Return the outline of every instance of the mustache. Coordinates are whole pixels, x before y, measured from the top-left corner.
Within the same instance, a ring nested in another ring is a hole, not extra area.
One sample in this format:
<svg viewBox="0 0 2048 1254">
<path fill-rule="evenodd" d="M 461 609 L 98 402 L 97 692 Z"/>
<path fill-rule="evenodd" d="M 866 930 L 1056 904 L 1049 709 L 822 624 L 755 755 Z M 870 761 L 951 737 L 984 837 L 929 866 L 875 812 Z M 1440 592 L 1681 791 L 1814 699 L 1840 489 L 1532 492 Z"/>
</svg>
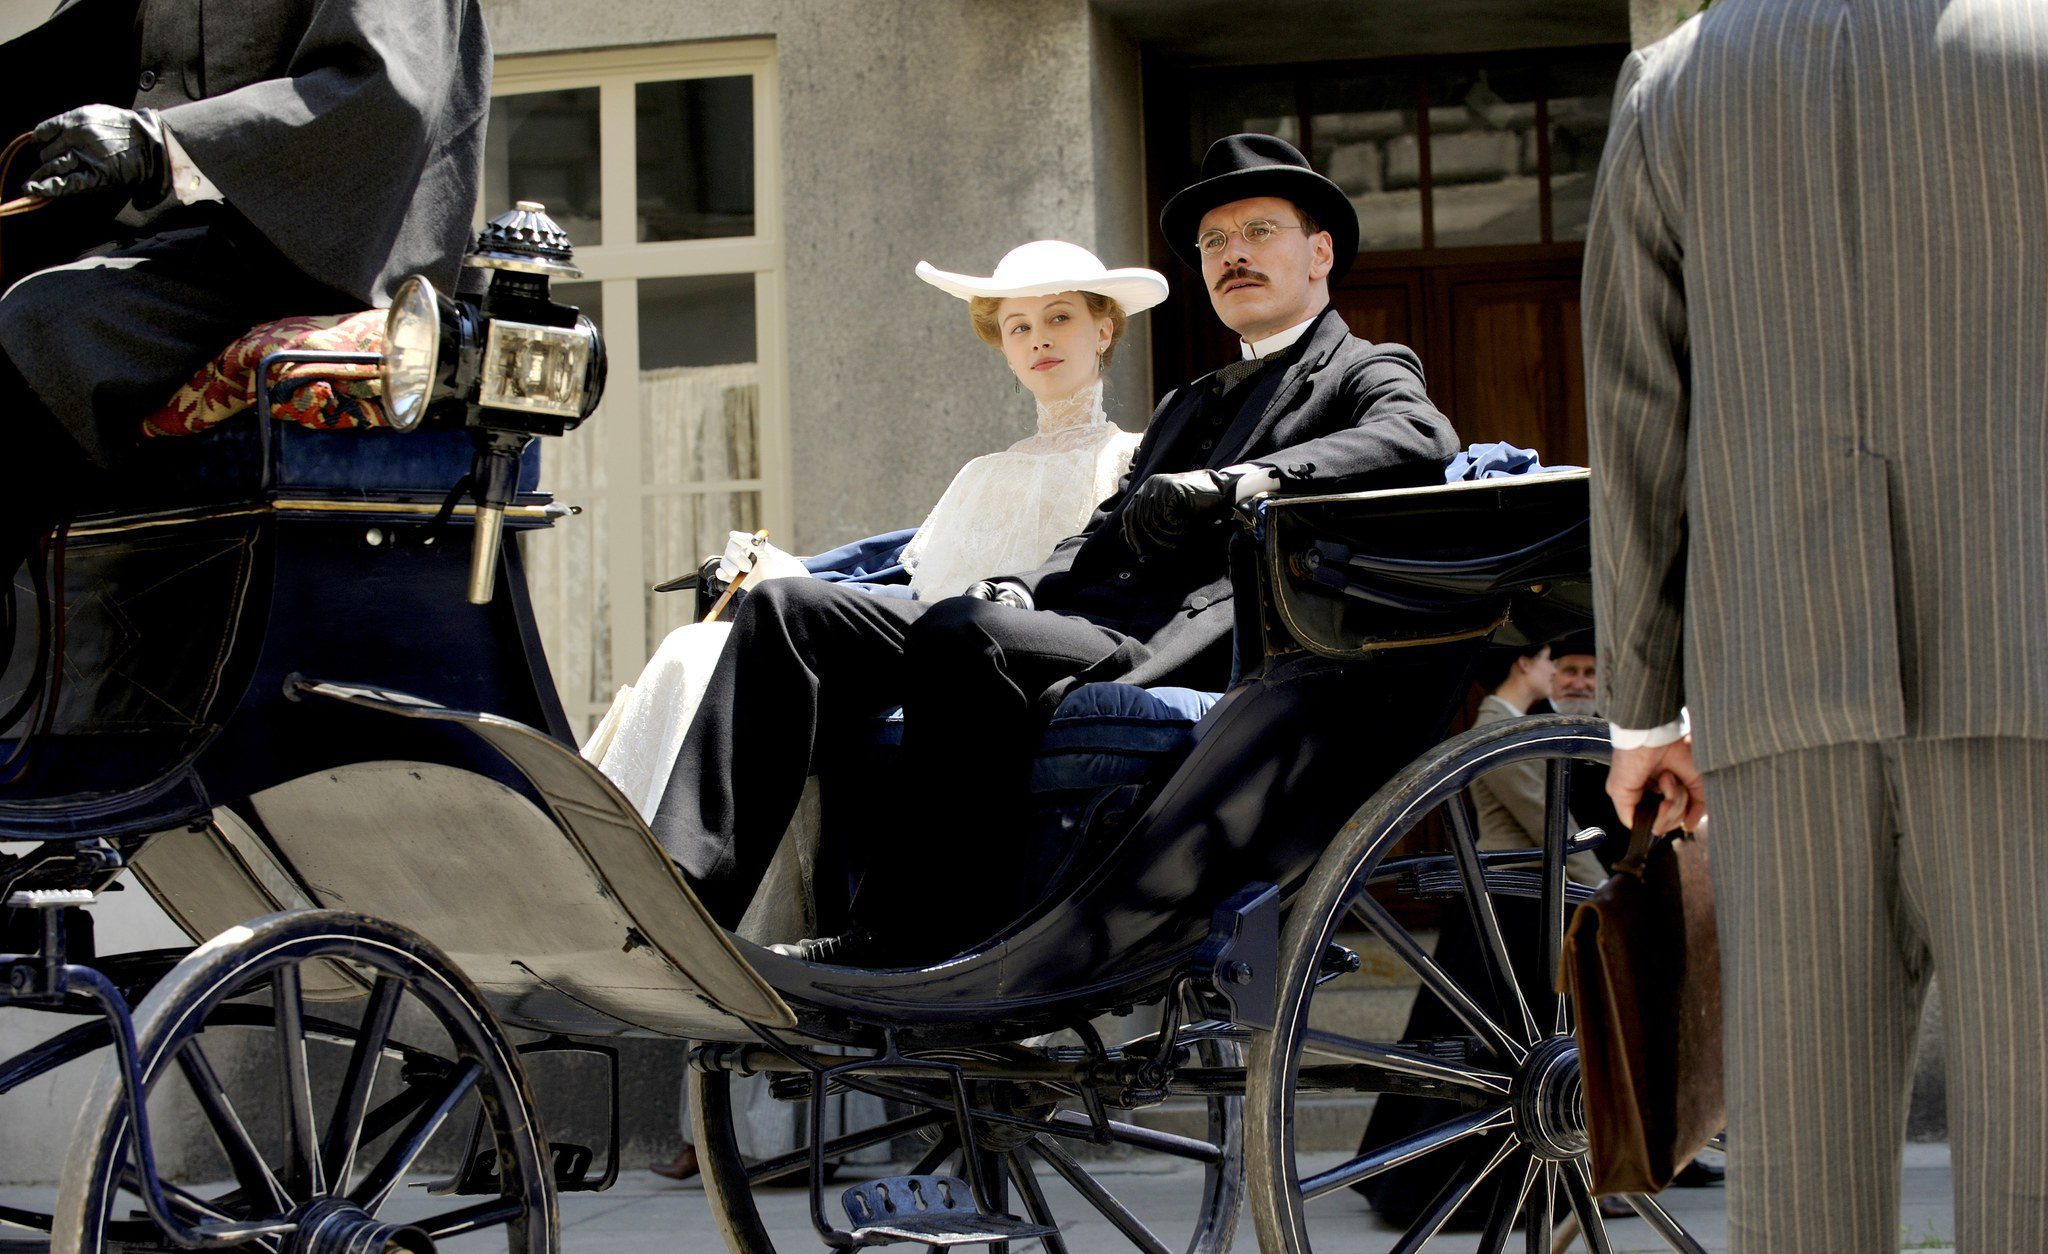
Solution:
<svg viewBox="0 0 2048 1254">
<path fill-rule="evenodd" d="M 1235 267 L 1222 273 L 1213 285 L 1212 290 L 1219 292 L 1230 283 L 1245 279 L 1250 279 L 1262 282 L 1271 282 L 1266 274 L 1246 267 Z"/>
</svg>

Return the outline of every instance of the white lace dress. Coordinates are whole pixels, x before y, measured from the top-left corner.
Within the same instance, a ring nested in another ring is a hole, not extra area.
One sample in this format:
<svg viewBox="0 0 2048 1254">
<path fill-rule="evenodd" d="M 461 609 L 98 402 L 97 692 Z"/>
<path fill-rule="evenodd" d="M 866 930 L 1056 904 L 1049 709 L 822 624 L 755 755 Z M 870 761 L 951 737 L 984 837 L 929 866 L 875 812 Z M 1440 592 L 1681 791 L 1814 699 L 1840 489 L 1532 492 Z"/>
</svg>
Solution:
<svg viewBox="0 0 2048 1254">
<path fill-rule="evenodd" d="M 956 595 L 977 580 L 1036 569 L 1060 540 L 1083 529 L 1097 504 L 1112 494 L 1127 469 L 1139 438 L 1110 423 L 1103 412 L 1100 381 L 1064 399 L 1037 407 L 1036 432 L 1007 449 L 974 459 L 958 472 L 903 553 L 915 597 L 926 601 Z M 621 689 L 582 751 L 629 797 L 644 818 L 651 819 L 731 626 L 720 623 L 686 625 L 671 632 L 632 685 Z"/>
</svg>

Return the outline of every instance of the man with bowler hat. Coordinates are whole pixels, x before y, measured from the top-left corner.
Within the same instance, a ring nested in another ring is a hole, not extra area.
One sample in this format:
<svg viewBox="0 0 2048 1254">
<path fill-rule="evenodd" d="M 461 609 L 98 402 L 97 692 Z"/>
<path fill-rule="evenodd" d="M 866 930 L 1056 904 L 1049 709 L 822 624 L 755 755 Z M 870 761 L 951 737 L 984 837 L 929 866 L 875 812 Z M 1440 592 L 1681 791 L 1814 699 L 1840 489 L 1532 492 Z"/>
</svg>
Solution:
<svg viewBox="0 0 2048 1254">
<path fill-rule="evenodd" d="M 1030 752 L 1049 714 L 1071 688 L 1091 680 L 1222 689 L 1229 680 L 1232 621 L 1226 554 L 1231 506 L 1259 492 L 1325 492 L 1437 482 L 1457 445 L 1448 420 L 1428 401 L 1417 357 L 1407 348 L 1358 340 L 1329 305 L 1329 286 L 1353 263 L 1359 228 L 1351 202 L 1287 143 L 1268 135 L 1225 137 L 1210 148 L 1197 181 L 1166 204 L 1161 223 L 1173 251 L 1201 274 L 1217 315 L 1241 337 L 1240 359 L 1167 394 L 1155 411 L 1124 486 L 1038 570 L 992 577 L 964 595 L 928 604 L 877 597 L 811 579 L 766 582 L 744 602 L 651 826 L 715 918 L 731 927 L 745 909 L 797 804 L 806 776 L 865 735 L 873 716 L 901 704 L 905 714 L 901 776 L 914 781 L 922 821 L 892 833 L 888 877 L 871 876 L 854 904 L 855 931 L 798 948 L 805 958 L 846 961 L 941 959 L 976 938 L 973 919 L 934 923 L 933 904 L 950 898 L 951 849 L 970 831 L 986 850 L 1003 848 L 999 826 L 1020 807 Z M 858 922 L 917 918 L 919 938 L 886 937 Z"/>
</svg>

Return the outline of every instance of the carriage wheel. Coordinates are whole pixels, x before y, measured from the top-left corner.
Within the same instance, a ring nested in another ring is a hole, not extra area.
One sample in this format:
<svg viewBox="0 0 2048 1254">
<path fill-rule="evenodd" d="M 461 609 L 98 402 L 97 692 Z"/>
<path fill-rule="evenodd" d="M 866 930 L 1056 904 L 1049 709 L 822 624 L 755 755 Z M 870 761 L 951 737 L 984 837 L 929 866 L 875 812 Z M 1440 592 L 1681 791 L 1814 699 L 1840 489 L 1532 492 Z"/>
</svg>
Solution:
<svg viewBox="0 0 2048 1254">
<path fill-rule="evenodd" d="M 1567 882 L 1564 857 L 1575 828 L 1569 809 L 1569 762 L 1609 758 L 1606 723 L 1548 715 L 1488 725 L 1444 742 L 1389 782 L 1341 829 L 1292 904 L 1282 937 L 1276 1030 L 1256 1036 L 1248 1082 L 1250 1186 L 1262 1250 L 1306 1254 L 1320 1231 L 1327 1245 L 1354 1243 L 1361 1202 L 1351 1189 L 1387 1172 L 1430 1164 L 1435 1193 L 1422 1198 L 1395 1250 L 1420 1250 L 1457 1215 L 1482 1229 L 1478 1250 L 1503 1251 L 1518 1226 L 1529 1251 L 1550 1251 L 1568 1209 L 1594 1254 L 1609 1251 L 1608 1224 L 1590 1195 L 1585 1123 L 1568 1002 L 1545 977 L 1556 970 L 1569 905 L 1590 892 Z M 1363 929 L 1421 982 L 1414 1019 L 1446 1026 L 1416 1040 L 1360 1040 L 1311 1023 L 1316 1004 L 1341 991 L 1353 965 L 1330 959 L 1343 933 Z M 1330 1163 L 1298 1152 L 1294 1138 L 1296 1096 L 1302 1091 L 1403 1095 L 1426 1113 L 1419 1129 Z M 1521 860 L 1479 856 L 1469 785 L 1489 771 L 1516 762 L 1542 763 L 1547 783 L 1545 849 Z M 1440 962 L 1382 903 L 1398 893 L 1441 902 L 1444 926 L 1471 938 L 1470 962 Z M 1389 851 L 1433 812 L 1440 812 L 1452 846 L 1449 853 L 1389 858 Z M 1703 1248 L 1651 1197 L 1630 1197 L 1628 1202 L 1657 1238 L 1681 1252 Z"/>
<path fill-rule="evenodd" d="M 230 1166 L 233 1181 L 202 1190 L 163 1184 L 173 1215 L 186 1225 L 253 1224 L 263 1233 L 235 1247 L 289 1254 L 423 1254 L 444 1238 L 497 1230 L 512 1254 L 553 1254 L 557 1247 L 556 1201 L 545 1142 L 518 1057 L 474 987 L 432 945 L 396 925 L 341 911 L 307 910 L 269 916 L 229 930 L 196 950 L 153 990 L 135 1012 L 138 1067 L 148 1096 L 194 1102 Z M 51 1249 L 57 1254 L 120 1249 L 175 1249 L 144 1213 L 134 1144 L 117 1063 L 109 1061 L 86 1101 L 60 1179 Z M 444 1201 L 414 1196 L 402 1186 L 431 1140 L 473 1093 L 492 1133 L 492 1158 L 464 1173 L 487 1194 Z M 333 1041 L 334 1026 L 308 1020 L 300 970 L 315 963 L 340 964 L 369 986 L 331 1101 L 317 1091 L 307 1044 Z M 445 1037 L 445 1052 L 397 1044 L 390 1032 L 401 1014 L 409 1035 L 431 1021 Z M 262 1045 L 256 1067 L 236 1066 L 250 1045 Z M 275 1121 L 253 1117 L 282 1105 Z M 252 1039 L 252 1024 L 272 1039 Z M 249 1070 L 261 1078 L 236 1083 Z"/>
<path fill-rule="evenodd" d="M 1110 1110 L 1112 1143 L 1107 1159 L 1081 1133 L 1088 1124 L 1078 1097 L 1039 1084 L 970 1080 L 975 1108 L 1020 1115 L 1043 1124 L 1045 1130 L 977 1122 L 976 1138 L 983 1152 L 982 1172 L 998 1209 L 1053 1228 L 1074 1222 L 1106 1223 L 1116 1238 L 1150 1254 L 1221 1254 L 1230 1247 L 1243 1199 L 1241 1098 L 1216 1096 L 1205 1099 L 1207 1131 L 1196 1137 L 1167 1134 L 1122 1121 Z M 736 1136 L 732 1074 L 691 1071 L 690 1104 L 707 1197 L 733 1254 L 772 1254 L 776 1247 L 753 1201 L 752 1189 L 770 1183 L 804 1188 L 809 1149 L 808 1132 L 790 1152 L 755 1162 L 744 1160 Z M 904 1137 L 923 1154 L 915 1165 L 882 1170 L 966 1175 L 950 1110 L 892 1104 L 892 1117 L 868 1127 L 843 1129 L 826 1139 L 827 1169 L 869 1146 Z M 1195 1043 L 1195 1062 L 1204 1067 L 1241 1067 L 1244 1051 L 1234 1040 L 1210 1038 Z M 1160 1169 L 1200 1163 L 1199 1184 L 1188 1170 L 1184 1187 L 1159 1189 Z M 843 1224 L 835 1189 L 826 1190 L 827 1216 Z M 1063 1238 L 1054 1235 L 1041 1241 L 1048 1254 L 1067 1254 Z M 1144 1198 L 1117 1195 L 1125 1180 L 1140 1182 Z M 801 1242 L 808 1249 L 816 1239 L 807 1230 Z"/>
</svg>

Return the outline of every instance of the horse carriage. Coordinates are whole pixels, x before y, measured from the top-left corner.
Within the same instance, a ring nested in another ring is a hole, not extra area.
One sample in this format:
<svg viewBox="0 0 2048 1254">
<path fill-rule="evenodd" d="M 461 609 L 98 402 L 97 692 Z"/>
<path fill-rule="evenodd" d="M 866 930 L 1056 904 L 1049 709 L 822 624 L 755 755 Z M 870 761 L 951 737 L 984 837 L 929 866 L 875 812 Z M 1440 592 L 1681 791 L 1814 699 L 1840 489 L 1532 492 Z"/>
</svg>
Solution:
<svg viewBox="0 0 2048 1254">
<path fill-rule="evenodd" d="M 1226 1249 L 1248 1205 L 1262 1249 L 1306 1251 L 1347 1187 L 1423 1157 L 1455 1165 L 1396 1248 L 1422 1248 L 1462 1209 L 1482 1213 L 1480 1248 L 1548 1250 L 1566 1214 L 1604 1251 L 1606 1226 L 1587 1187 L 1585 1122 L 1566 1002 L 1549 988 L 1570 902 L 1564 858 L 1600 839 L 1571 820 L 1568 764 L 1606 755 L 1604 725 L 1555 715 L 1495 725 L 1444 741 L 1476 660 L 1493 642 L 1553 636 L 1586 613 L 1587 478 L 1580 472 L 1250 504 L 1233 541 L 1237 678 L 1221 695 L 1088 684 L 1063 702 L 1031 767 L 1031 831 L 1057 856 L 980 941 L 942 963 L 886 971 L 804 962 L 726 932 L 712 921 L 626 798 L 575 750 L 531 616 L 517 548 L 495 534 L 551 525 L 560 510 L 535 489 L 535 443 L 587 415 L 601 384 L 601 345 L 545 294 L 567 251 L 501 249 L 480 299 L 408 292 L 388 328 L 390 402 L 419 429 L 323 432 L 273 425 L 267 413 L 152 450 L 146 474 L 91 503 L 11 604 L 16 639 L 1 688 L 29 709 L 3 742 L 9 782 L 0 792 L 1 1004 L 73 1016 L 77 1024 L 0 1063 L 0 1095 L 78 1060 L 99 1060 L 50 1211 L 0 1206 L 0 1237 L 50 1249 L 424 1250 L 447 1243 L 557 1249 L 559 1192 L 608 1186 L 618 1171 L 615 1065 L 609 1158 L 548 1139 L 526 1076 L 531 1058 L 635 1035 L 692 1041 L 690 1095 L 708 1197 L 733 1250 L 773 1249 L 752 1190 L 802 1180 L 823 1245 L 1063 1243 L 1062 1226 L 1085 1214 L 1145 1251 Z M 1428 1037 L 1372 1039 L 1330 1029 L 1319 1009 L 1357 977 L 1366 944 L 1406 969 L 1456 1026 Z M 1325 1098 L 1390 1094 L 1427 1101 L 1438 1114 L 1417 1134 L 1327 1162 L 1296 1147 L 1297 1111 Z M 1480 853 L 1467 788 L 1480 774 L 1518 761 L 1546 764 L 1549 826 L 1542 850 Z M 99 954 L 85 907 L 127 872 L 191 938 L 190 949 Z M 742 1156 L 734 1085 L 748 1075 L 809 1112 L 803 1146 L 761 1159 Z M 223 1182 L 202 1188 L 166 1180 L 150 1128 L 170 1110 L 195 1112 L 213 1140 Z M 1169 1214 L 1117 1196 L 1128 1156 L 1158 1156 L 1187 1186 Z M 1417 930 L 1455 915 L 1480 939 L 1477 974 L 1441 965 Z M 451 1179 L 403 1191 L 435 1137 L 456 1137 L 475 1118 Z M 837 1166 L 886 1145 L 909 1170 L 827 1193 Z M 1137 1113 L 1173 1099 L 1206 1115 L 1192 1133 L 1146 1124 Z M 1631 1204 L 1675 1250 L 1700 1248 L 1653 1198 Z M 882 1098 L 870 1123 L 828 1118 L 827 1102 L 847 1092 Z M 1104 1016 L 1143 1028 L 1107 1040 Z"/>
</svg>

